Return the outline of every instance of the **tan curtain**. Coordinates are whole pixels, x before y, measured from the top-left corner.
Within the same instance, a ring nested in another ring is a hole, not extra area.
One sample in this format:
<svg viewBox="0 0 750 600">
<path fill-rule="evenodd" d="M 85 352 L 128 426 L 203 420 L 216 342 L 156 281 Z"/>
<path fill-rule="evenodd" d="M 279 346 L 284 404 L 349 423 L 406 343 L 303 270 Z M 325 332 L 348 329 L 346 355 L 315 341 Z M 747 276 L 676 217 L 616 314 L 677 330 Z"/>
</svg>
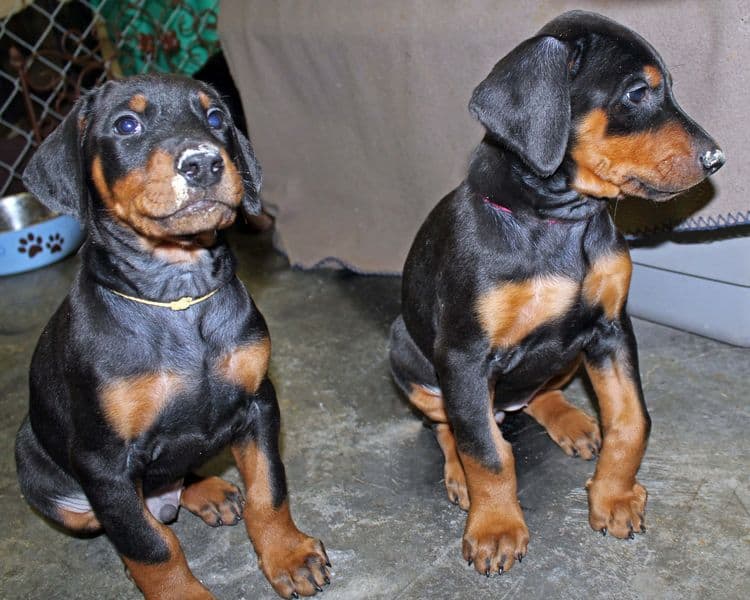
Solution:
<svg viewBox="0 0 750 600">
<path fill-rule="evenodd" d="M 222 44 L 243 100 L 253 142 L 265 172 L 264 199 L 278 207 L 277 226 L 279 241 L 295 266 L 342 264 L 363 272 L 399 272 L 415 232 L 431 207 L 462 180 L 469 155 L 483 133 L 466 110 L 471 91 L 500 57 L 557 15 L 574 7 L 597 11 L 630 26 L 654 44 L 673 73 L 677 100 L 721 145 L 729 159 L 726 166 L 709 182 L 681 199 L 656 207 L 647 202 L 623 201 L 617 205 L 617 217 L 629 230 L 649 230 L 678 225 L 687 228 L 708 228 L 750 220 L 747 182 L 750 178 L 750 161 L 747 150 L 750 41 L 746 22 L 750 9 L 748 2 L 707 2 L 703 0 L 645 1 L 627 0 L 592 1 L 406 0 L 222 0 L 219 25 Z"/>
</svg>

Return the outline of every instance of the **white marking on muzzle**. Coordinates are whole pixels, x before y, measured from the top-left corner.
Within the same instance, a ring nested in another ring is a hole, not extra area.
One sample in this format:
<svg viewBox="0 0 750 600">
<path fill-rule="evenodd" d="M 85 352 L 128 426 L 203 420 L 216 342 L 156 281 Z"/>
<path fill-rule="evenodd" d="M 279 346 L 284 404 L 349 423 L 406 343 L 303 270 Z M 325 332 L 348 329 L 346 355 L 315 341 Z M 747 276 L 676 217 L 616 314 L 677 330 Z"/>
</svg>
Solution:
<svg viewBox="0 0 750 600">
<path fill-rule="evenodd" d="M 177 160 L 177 169 L 182 169 L 184 161 L 197 154 L 201 154 L 212 153 L 219 154 L 219 148 L 212 144 L 200 143 L 197 147 L 185 149 Z"/>
<path fill-rule="evenodd" d="M 171 179 L 171 186 L 175 196 L 177 208 L 179 208 L 188 200 L 189 194 L 189 186 L 184 176 L 178 173 Z M 219 148 L 212 144 L 201 143 L 196 147 L 185 149 L 178 158 L 176 166 L 178 171 L 182 169 L 184 162 L 197 154 L 214 153 L 219 154 Z"/>
<path fill-rule="evenodd" d="M 173 190 L 176 201 L 177 208 L 180 208 L 184 202 L 188 199 L 189 194 L 187 181 L 182 175 L 178 174 L 171 179 L 171 186 Z"/>
</svg>

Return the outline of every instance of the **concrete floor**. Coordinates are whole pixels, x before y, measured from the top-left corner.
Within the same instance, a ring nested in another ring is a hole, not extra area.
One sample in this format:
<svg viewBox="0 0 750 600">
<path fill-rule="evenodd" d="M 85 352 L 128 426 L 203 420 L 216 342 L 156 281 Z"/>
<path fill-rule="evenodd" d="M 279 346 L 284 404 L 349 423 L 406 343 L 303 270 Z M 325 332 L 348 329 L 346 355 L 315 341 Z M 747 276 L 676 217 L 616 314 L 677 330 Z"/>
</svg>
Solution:
<svg viewBox="0 0 750 600">
<path fill-rule="evenodd" d="M 331 272 L 295 272 L 270 248 L 267 238 L 232 234 L 240 260 L 240 274 L 269 322 L 273 343 L 272 375 L 279 393 L 283 420 L 283 455 L 288 474 L 292 508 L 300 528 L 323 539 L 334 566 L 333 582 L 323 595 L 327 599 L 507 598 L 749 598 L 750 505 L 747 385 L 750 366 L 749 352 L 646 322 L 636 321 L 644 388 L 653 420 L 651 440 L 639 477 L 648 490 L 647 533 L 630 542 L 597 535 L 588 527 L 585 484 L 595 465 L 564 456 L 535 423 L 523 416 L 508 418 L 502 427 L 516 452 L 520 497 L 531 535 L 528 558 L 505 575 L 487 579 L 476 574 L 459 556 L 465 514 L 446 500 L 442 479 L 442 457 L 433 436 L 410 411 L 390 382 L 386 353 L 387 328 L 399 310 L 399 280 Z M 0 598 L 139 598 L 106 537 L 78 540 L 52 528 L 30 510 L 20 496 L 14 473 L 13 440 L 27 405 L 27 368 L 38 334 L 68 288 L 78 263 L 75 257 L 33 273 L 0 279 L 0 572 Z M 259 571 L 243 526 L 212 529 L 185 511 L 174 526 L 195 574 L 222 599 L 271 599 L 276 597 Z M 206 467 L 236 482 L 239 476 L 225 453 Z M 567 394 L 576 404 L 589 405 L 586 387 L 576 379 Z"/>
</svg>

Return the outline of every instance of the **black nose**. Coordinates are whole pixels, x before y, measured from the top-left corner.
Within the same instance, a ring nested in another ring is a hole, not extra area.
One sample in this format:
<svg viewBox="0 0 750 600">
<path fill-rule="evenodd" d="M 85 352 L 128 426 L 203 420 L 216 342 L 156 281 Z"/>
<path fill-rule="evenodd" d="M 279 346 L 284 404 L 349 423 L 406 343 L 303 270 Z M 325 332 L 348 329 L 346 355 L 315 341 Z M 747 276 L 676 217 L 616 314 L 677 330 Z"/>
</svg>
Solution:
<svg viewBox="0 0 750 600">
<path fill-rule="evenodd" d="M 224 162 L 221 156 L 217 150 L 209 149 L 186 149 L 179 157 L 176 162 L 176 169 L 185 179 L 189 185 L 199 187 L 207 187 L 215 184 L 221 179 L 224 169 Z"/>
<path fill-rule="evenodd" d="M 725 156 L 721 149 L 715 147 L 715 149 L 707 151 L 700 156 L 700 162 L 709 175 L 713 174 L 723 166 L 726 160 Z"/>
</svg>

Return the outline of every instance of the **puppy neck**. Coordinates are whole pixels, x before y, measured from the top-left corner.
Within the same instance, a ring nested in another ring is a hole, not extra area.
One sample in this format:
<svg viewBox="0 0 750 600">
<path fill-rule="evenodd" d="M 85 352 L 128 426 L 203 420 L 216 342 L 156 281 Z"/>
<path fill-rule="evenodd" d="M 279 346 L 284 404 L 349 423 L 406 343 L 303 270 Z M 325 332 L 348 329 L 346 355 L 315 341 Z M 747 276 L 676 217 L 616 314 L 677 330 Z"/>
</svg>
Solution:
<svg viewBox="0 0 750 600">
<path fill-rule="evenodd" d="M 471 189 L 481 196 L 485 196 L 506 207 L 520 218 L 533 218 L 551 221 L 581 221 L 588 220 L 606 209 L 607 201 L 583 195 L 570 187 L 569 165 L 566 159 L 559 169 L 549 177 L 543 178 L 536 175 L 521 159 L 486 135 L 485 138 L 475 150 L 471 159 L 467 181 Z"/>
<path fill-rule="evenodd" d="M 132 296 L 157 301 L 169 301 L 186 296 L 199 297 L 221 287 L 234 277 L 236 262 L 221 232 L 198 237 L 193 245 L 177 241 L 149 240 L 107 219 L 88 223 L 87 239 L 81 251 L 84 271 L 97 283 L 112 290 Z"/>
</svg>

